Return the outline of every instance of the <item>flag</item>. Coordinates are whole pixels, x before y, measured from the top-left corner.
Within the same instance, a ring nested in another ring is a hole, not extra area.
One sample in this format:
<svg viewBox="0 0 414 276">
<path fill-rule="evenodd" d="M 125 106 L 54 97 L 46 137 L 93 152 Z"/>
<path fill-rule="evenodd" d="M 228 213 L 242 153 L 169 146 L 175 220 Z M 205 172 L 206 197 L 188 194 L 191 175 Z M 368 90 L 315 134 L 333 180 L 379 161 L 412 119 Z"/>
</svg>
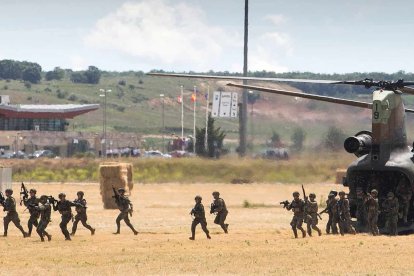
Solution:
<svg viewBox="0 0 414 276">
<path fill-rule="evenodd" d="M 191 96 L 191 100 L 192 102 L 196 102 L 196 95 L 194 92 Z"/>
<path fill-rule="evenodd" d="M 180 103 L 182 103 L 182 99 L 181 96 L 178 96 L 177 98 L 177 102 Z"/>
</svg>

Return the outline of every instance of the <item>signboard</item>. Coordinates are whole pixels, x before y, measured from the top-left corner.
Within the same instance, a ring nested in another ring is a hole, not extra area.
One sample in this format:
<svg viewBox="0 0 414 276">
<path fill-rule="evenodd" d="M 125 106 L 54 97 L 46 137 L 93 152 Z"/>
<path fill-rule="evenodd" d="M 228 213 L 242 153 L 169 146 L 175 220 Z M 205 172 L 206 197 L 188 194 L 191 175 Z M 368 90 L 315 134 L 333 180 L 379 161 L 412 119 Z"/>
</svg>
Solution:
<svg viewBox="0 0 414 276">
<path fill-rule="evenodd" d="M 220 92 L 216 91 L 213 95 L 212 113 L 212 117 L 231 118 L 237 118 L 238 116 L 238 94 L 235 92 Z"/>
</svg>

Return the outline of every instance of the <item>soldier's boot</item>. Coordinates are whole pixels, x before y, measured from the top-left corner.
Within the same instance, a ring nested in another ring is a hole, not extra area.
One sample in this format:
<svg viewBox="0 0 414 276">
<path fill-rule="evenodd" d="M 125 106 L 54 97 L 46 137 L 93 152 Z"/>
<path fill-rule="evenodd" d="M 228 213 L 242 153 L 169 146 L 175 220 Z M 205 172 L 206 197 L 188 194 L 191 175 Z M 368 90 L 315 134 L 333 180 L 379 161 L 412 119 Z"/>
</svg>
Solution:
<svg viewBox="0 0 414 276">
<path fill-rule="evenodd" d="M 23 227 L 20 225 L 16 227 L 22 232 L 20 233 L 22 233 L 24 238 L 25 238 L 29 237 L 28 233 L 24 231 Z"/>
<path fill-rule="evenodd" d="M 71 241 L 71 239 L 70 235 L 66 235 L 68 236 L 65 236 L 65 240 L 67 241 Z"/>
<path fill-rule="evenodd" d="M 301 229 L 300 229 L 302 233 L 302 237 L 305 238 L 306 236 L 306 232 L 303 228 Z"/>
<path fill-rule="evenodd" d="M 318 235 L 321 236 L 322 235 L 322 231 L 318 228 L 317 229 Z"/>
<path fill-rule="evenodd" d="M 225 234 L 226 233 L 228 233 L 228 230 L 229 224 L 225 224 L 226 228 Z"/>
<path fill-rule="evenodd" d="M 31 237 L 32 230 L 33 228 L 33 226 L 30 222 L 28 225 L 28 237 Z"/>
<path fill-rule="evenodd" d="M 44 242 L 45 241 L 43 236 L 41 236 L 41 242 Z"/>
<path fill-rule="evenodd" d="M 312 233 L 311 230 L 307 230 L 308 236 L 311 237 L 312 237 Z"/>
<path fill-rule="evenodd" d="M 209 233 L 206 233 L 206 235 L 207 239 L 211 239 L 211 235 L 210 237 Z"/>
<path fill-rule="evenodd" d="M 120 234 L 120 223 L 117 221 L 116 225 L 117 223 L 117 231 L 113 233 L 113 234 L 117 235 L 115 234 Z"/>
<path fill-rule="evenodd" d="M 195 231 L 192 231 L 192 233 L 191 237 L 188 238 L 191 240 L 195 240 Z M 208 234 L 207 233 L 207 235 L 208 235 Z"/>
<path fill-rule="evenodd" d="M 298 238 L 297 229 L 296 228 L 292 228 L 294 235 L 295 238 Z"/>
<path fill-rule="evenodd" d="M 96 230 L 97 229 L 92 228 L 91 231 L 91 235 L 94 235 Z"/>
</svg>

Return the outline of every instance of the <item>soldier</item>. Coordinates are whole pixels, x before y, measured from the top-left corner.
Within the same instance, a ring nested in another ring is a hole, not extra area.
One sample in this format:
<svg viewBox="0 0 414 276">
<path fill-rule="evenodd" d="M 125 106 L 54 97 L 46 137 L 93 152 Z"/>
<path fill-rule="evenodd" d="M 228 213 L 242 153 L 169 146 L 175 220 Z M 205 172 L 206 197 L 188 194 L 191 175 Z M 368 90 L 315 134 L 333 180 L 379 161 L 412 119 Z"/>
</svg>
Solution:
<svg viewBox="0 0 414 276">
<path fill-rule="evenodd" d="M 129 219 L 128 215 L 130 214 L 132 215 L 133 210 L 133 206 L 129 199 L 125 196 L 125 189 L 119 187 L 118 191 L 118 195 L 115 199 L 117 205 L 120 211 L 121 211 L 116 220 L 117 227 L 117 231 L 112 234 L 120 234 L 120 224 L 121 220 L 124 220 L 126 224 L 130 227 L 134 234 L 135 235 L 139 234 L 138 233 L 134 228 Z"/>
<path fill-rule="evenodd" d="M 51 235 L 46 232 L 46 228 L 49 222 L 50 222 L 51 214 L 51 206 L 46 195 L 42 195 L 40 198 L 40 203 L 39 205 L 34 207 L 39 214 L 40 212 L 40 220 L 38 225 L 36 231 L 40 237 L 42 242 L 44 242 L 44 236 L 47 236 L 48 241 L 51 241 Z"/>
<path fill-rule="evenodd" d="M 399 201 L 399 205 L 401 209 L 401 211 L 398 218 L 402 218 L 404 223 L 407 224 L 408 222 L 408 214 L 410 206 L 410 202 L 412 197 L 412 190 L 410 185 L 408 181 L 405 176 L 402 176 L 397 186 L 396 191 L 396 197 L 397 195 Z"/>
<path fill-rule="evenodd" d="M 310 193 L 309 196 L 309 200 L 305 199 L 305 211 L 306 209 L 305 221 L 307 224 L 307 232 L 309 236 L 312 236 L 312 229 L 318 232 L 318 235 L 321 236 L 322 234 L 321 230 L 317 227 L 318 221 L 318 204 L 315 200 L 316 196 L 314 193 Z"/>
<path fill-rule="evenodd" d="M 84 197 L 84 193 L 83 191 L 79 191 L 78 190 L 77 195 L 78 198 L 74 200 L 75 205 L 76 205 L 75 209 L 77 213 L 74 219 L 71 235 L 72 236 L 74 236 L 76 232 L 79 221 L 81 221 L 82 225 L 86 228 L 90 230 L 92 236 L 93 235 L 95 234 L 95 229 L 91 227 L 91 226 L 87 224 L 87 216 L 86 212 L 87 206 L 86 208 L 87 203 L 85 199 L 82 197 Z"/>
<path fill-rule="evenodd" d="M 214 200 L 211 206 L 210 214 L 214 214 L 212 213 L 217 213 L 215 218 L 214 223 L 220 225 L 226 234 L 228 233 L 228 228 L 229 224 L 224 223 L 228 214 L 228 209 L 227 211 L 226 205 L 223 199 L 219 197 L 220 195 L 219 191 L 214 191 L 212 194 L 214 198 Z"/>
<path fill-rule="evenodd" d="M 351 224 L 351 219 L 350 212 L 349 203 L 348 199 L 345 198 L 345 192 L 340 190 L 339 194 L 340 198 L 337 204 L 339 218 L 339 222 L 340 234 L 344 235 L 345 232 L 353 234 L 357 234 L 355 230 Z"/>
<path fill-rule="evenodd" d="M 303 200 L 299 198 L 299 192 L 295 191 L 293 194 L 294 200 L 285 208 L 288 210 L 292 210 L 294 214 L 294 215 L 290 224 L 292 228 L 295 238 L 298 238 L 297 231 L 298 228 L 302 233 L 302 237 L 304 238 L 306 237 L 306 233 L 304 229 L 302 227 L 304 216 L 304 210 L 305 204 Z"/>
<path fill-rule="evenodd" d="M 378 197 L 378 191 L 375 189 L 373 189 L 370 194 L 366 198 L 365 196 L 365 201 L 364 203 L 367 215 L 367 219 L 368 225 L 369 230 L 374 236 L 379 235 L 379 232 L 377 224 L 378 220 L 379 208 L 378 200 L 377 195 Z"/>
<path fill-rule="evenodd" d="M 388 192 L 387 197 L 387 199 L 382 203 L 382 207 L 386 216 L 386 223 L 385 225 L 388 229 L 389 235 L 391 235 L 395 236 L 398 234 L 397 230 L 398 216 L 399 204 L 398 199 L 394 197 L 394 193 L 392 192 Z"/>
<path fill-rule="evenodd" d="M 22 232 L 24 238 L 28 237 L 28 233 L 26 233 L 20 223 L 20 220 L 18 214 L 16 210 L 16 204 L 15 200 L 12 196 L 13 192 L 13 190 L 9 189 L 5 189 L 6 198 L 3 204 L 4 208 L 4 211 L 7 211 L 7 215 L 4 218 L 4 237 L 6 237 L 8 232 L 8 227 L 10 222 L 13 222 L 18 229 Z"/>
<path fill-rule="evenodd" d="M 32 232 L 33 226 L 37 227 L 38 225 L 39 214 L 38 210 L 35 209 L 35 206 L 37 206 L 39 202 L 39 200 L 36 196 L 36 192 L 38 192 L 34 189 L 30 189 L 29 193 L 31 197 L 27 198 L 26 199 L 25 197 L 23 202 L 29 211 L 30 215 L 30 217 L 28 221 L 28 237 L 30 237 Z"/>
<path fill-rule="evenodd" d="M 62 232 L 65 237 L 65 241 L 66 240 L 70 241 L 71 240 L 69 232 L 67 228 L 67 225 L 73 217 L 71 207 L 76 205 L 74 203 L 67 200 L 66 199 L 66 195 L 63 193 L 61 193 L 57 196 L 59 197 L 59 201 L 53 201 L 53 209 L 54 211 L 58 211 L 60 212 L 62 221 L 59 225 Z"/>
<path fill-rule="evenodd" d="M 193 240 L 195 239 L 195 233 L 196 227 L 199 223 L 200 224 L 208 239 L 211 239 L 209 232 L 207 228 L 207 224 L 205 216 L 204 206 L 201 202 L 202 200 L 201 196 L 197 195 L 195 198 L 196 203 L 193 209 L 191 210 L 190 215 L 194 215 L 194 218 L 191 226 L 191 230 L 192 236 L 188 239 Z"/>
</svg>

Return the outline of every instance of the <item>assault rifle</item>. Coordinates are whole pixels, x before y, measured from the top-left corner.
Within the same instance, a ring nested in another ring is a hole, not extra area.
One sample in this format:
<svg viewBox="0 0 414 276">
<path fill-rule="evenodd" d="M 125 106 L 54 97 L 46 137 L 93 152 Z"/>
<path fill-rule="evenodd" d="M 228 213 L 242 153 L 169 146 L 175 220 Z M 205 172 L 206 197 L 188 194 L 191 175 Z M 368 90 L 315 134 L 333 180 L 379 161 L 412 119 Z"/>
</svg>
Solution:
<svg viewBox="0 0 414 276">
<path fill-rule="evenodd" d="M 111 197 L 114 198 L 116 203 L 118 204 L 120 202 L 121 198 L 121 197 L 116 190 L 114 186 L 112 186 L 113 192 L 114 192 L 114 196 Z M 132 217 L 133 210 L 132 209 L 132 208 L 128 210 L 129 215 Z"/>
<path fill-rule="evenodd" d="M 216 213 L 215 208 L 216 210 L 216 207 L 214 203 L 215 202 L 211 203 L 210 208 L 210 214 Z"/>
<path fill-rule="evenodd" d="M 20 199 L 20 206 L 22 206 L 23 201 L 24 201 L 28 199 L 29 195 L 28 191 L 23 182 L 21 184 Z"/>
<path fill-rule="evenodd" d="M 280 204 L 283 205 L 283 208 L 287 209 L 288 205 L 289 207 L 290 202 L 287 200 L 280 202 Z"/>
<path fill-rule="evenodd" d="M 47 198 L 49 203 L 53 205 L 58 201 L 52 196 L 48 196 Z"/>
<path fill-rule="evenodd" d="M 1 191 L 0 193 L 0 203 L 3 207 L 5 203 L 5 197 L 3 193 Z"/>
</svg>

